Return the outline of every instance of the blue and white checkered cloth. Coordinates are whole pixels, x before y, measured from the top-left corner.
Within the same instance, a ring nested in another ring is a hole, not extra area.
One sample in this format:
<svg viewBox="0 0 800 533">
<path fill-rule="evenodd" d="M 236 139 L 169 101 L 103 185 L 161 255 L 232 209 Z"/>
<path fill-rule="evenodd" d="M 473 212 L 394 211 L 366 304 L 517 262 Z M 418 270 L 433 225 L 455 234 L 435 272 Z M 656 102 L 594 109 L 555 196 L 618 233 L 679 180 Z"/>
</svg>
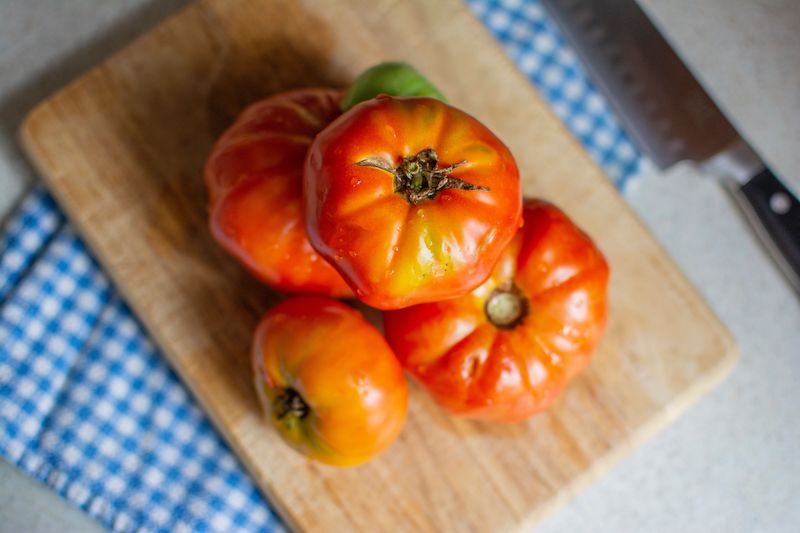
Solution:
<svg viewBox="0 0 800 533">
<path fill-rule="evenodd" d="M 113 531 L 277 531 L 285 528 L 157 350 L 46 191 L 39 185 L 28 195 L 0 232 L 0 453 L 6 459 L 48 485 Z M 468 0 L 468 5 L 494 33 L 523 72 L 532 80 L 555 110 L 619 186 L 635 174 L 642 159 L 613 118 L 605 102 L 588 81 L 580 65 L 538 3 L 530 0 Z"/>
<path fill-rule="evenodd" d="M 531 80 L 553 109 L 619 188 L 624 189 L 629 179 L 639 173 L 643 158 L 622 129 L 606 101 L 589 80 L 578 58 L 566 42 L 554 22 L 537 0 L 466 0 L 472 10 L 492 32 L 521 71 Z"/>
<path fill-rule="evenodd" d="M 259 531 L 279 529 L 279 521 L 181 383 L 158 353 L 145 332 L 44 189 L 38 186 L 29 194 L 7 224 L 0 240 L 0 340 L 0 420 L 0 450 L 5 458 L 53 488 L 115 531 Z"/>
</svg>

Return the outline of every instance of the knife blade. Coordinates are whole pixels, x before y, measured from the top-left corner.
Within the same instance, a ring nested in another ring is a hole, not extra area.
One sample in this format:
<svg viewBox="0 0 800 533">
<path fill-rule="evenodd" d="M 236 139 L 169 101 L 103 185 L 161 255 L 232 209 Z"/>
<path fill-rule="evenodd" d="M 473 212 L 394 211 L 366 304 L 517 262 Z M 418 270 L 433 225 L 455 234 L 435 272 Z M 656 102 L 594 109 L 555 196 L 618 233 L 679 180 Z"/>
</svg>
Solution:
<svg viewBox="0 0 800 533">
<path fill-rule="evenodd" d="M 722 179 L 761 241 L 791 285 L 800 293 L 800 200 L 769 168 L 731 124 L 643 11 L 634 0 L 540 0 L 574 48 L 595 83 L 605 95 L 617 113 L 625 130 L 658 167 L 664 169 L 680 161 L 688 160 L 699 164 L 705 171 Z"/>
</svg>

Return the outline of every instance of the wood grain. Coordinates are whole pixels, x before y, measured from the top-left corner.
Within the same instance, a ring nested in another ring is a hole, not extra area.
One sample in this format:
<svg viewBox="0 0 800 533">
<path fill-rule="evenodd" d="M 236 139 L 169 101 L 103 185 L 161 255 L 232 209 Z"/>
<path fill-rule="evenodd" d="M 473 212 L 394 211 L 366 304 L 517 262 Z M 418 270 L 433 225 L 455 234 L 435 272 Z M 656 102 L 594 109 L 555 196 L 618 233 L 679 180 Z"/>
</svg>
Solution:
<svg viewBox="0 0 800 533">
<path fill-rule="evenodd" d="M 292 527 L 306 531 L 504 531 L 525 529 L 664 425 L 723 377 L 735 359 L 733 340 L 581 148 L 460 1 L 343 1 L 210 0 L 190 6 L 32 111 L 22 129 L 23 142 L 49 186 L 180 376 L 188 385 L 264 491 Z M 399 441 L 377 460 L 363 467 L 342 470 L 310 463 L 287 448 L 263 422 L 251 384 L 248 354 L 251 332 L 260 315 L 277 297 L 255 282 L 213 243 L 206 228 L 206 198 L 200 171 L 213 140 L 246 104 L 272 93 L 301 86 L 344 86 L 365 67 L 389 58 L 415 63 L 458 105 L 484 121 L 510 145 L 524 174 L 524 192 L 557 202 L 593 236 L 612 264 L 612 314 L 608 332 L 593 362 L 548 412 L 520 425 L 487 425 L 455 419 L 444 414 L 413 385 L 409 422 Z"/>
</svg>

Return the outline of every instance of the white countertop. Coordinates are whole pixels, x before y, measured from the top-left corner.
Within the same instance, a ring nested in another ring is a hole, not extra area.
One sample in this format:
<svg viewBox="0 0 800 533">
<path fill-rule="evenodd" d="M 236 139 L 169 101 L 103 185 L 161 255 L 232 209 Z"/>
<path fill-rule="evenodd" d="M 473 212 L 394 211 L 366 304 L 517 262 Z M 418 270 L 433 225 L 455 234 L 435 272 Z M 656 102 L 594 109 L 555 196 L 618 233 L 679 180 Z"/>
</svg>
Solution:
<svg viewBox="0 0 800 533">
<path fill-rule="evenodd" d="M 686 164 L 661 175 L 649 173 L 634 185 L 626 197 L 738 339 L 741 353 L 740 363 L 726 382 L 542 525 L 542 532 L 705 532 L 800 531 L 800 303 L 757 244 L 721 186 Z M 786 180 L 800 191 L 800 2 L 795 0 L 640 0 L 651 15 L 738 128 Z M 27 109 L 181 5 L 186 0 L 6 0 L 0 3 L 0 217 L 5 214 L 35 177 L 16 144 L 16 128 Z M 0 460 L 0 531 L 101 531 L 91 519 L 47 489 Z"/>
</svg>

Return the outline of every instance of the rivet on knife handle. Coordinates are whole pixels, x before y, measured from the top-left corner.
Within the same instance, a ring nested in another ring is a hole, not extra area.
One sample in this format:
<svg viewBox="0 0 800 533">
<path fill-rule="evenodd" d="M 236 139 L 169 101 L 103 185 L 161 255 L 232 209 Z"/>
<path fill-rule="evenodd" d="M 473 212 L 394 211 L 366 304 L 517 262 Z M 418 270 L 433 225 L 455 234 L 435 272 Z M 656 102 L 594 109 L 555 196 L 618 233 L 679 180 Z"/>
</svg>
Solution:
<svg viewBox="0 0 800 533">
<path fill-rule="evenodd" d="M 800 292 L 800 200 L 767 168 L 741 186 L 733 184 L 731 188 L 738 203 L 750 220 L 751 224 L 757 229 L 763 243 L 787 278 L 797 291 Z"/>
</svg>

